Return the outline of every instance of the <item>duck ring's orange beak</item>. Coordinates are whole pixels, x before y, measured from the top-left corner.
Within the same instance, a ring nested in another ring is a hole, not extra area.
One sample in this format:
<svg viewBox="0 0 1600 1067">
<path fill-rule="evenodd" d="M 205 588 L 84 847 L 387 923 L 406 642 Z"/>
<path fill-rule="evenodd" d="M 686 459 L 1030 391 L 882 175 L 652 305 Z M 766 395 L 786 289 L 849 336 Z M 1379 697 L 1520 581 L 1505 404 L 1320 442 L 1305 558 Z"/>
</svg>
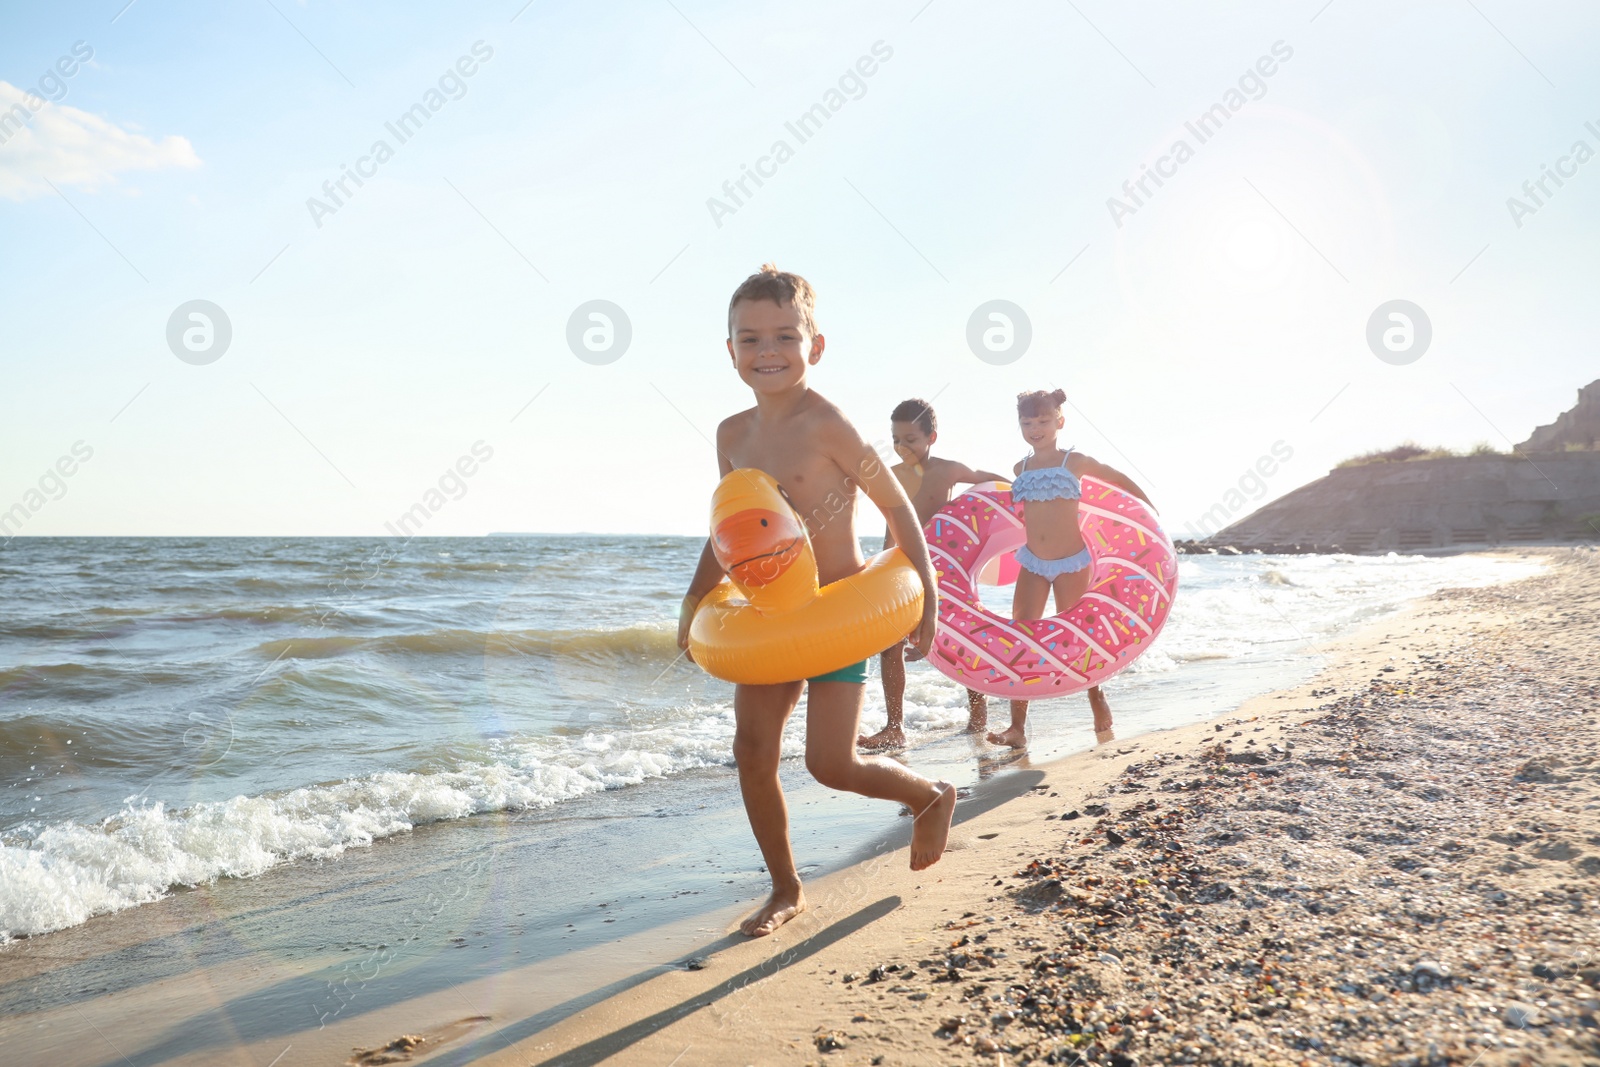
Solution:
<svg viewBox="0 0 1600 1067">
<path fill-rule="evenodd" d="M 713 531 L 713 545 L 715 554 L 729 575 L 745 588 L 758 588 L 777 581 L 800 556 L 805 540 L 805 533 L 795 515 L 762 508 L 748 508 L 738 512 L 719 523 Z"/>
</svg>

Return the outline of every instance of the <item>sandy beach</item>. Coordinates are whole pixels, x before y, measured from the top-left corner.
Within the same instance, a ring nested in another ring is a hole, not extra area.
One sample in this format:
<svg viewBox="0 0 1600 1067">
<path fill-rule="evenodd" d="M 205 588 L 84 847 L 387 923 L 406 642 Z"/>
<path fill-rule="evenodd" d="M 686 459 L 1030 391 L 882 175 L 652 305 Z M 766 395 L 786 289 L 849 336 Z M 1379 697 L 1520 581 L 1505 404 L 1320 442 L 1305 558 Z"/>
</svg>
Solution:
<svg viewBox="0 0 1600 1067">
<path fill-rule="evenodd" d="M 1549 574 L 1502 587 L 1439 593 L 1337 645 L 1327 669 L 1305 687 L 1256 700 L 1218 722 L 1138 738 L 1054 763 L 1024 796 L 962 823 L 942 864 L 915 876 L 894 852 L 813 885 L 812 910 L 769 941 L 739 944 L 657 978 L 481 1061 L 487 1064 L 1031 1063 L 1384 1064 L 1576 1064 L 1600 1062 L 1600 926 L 1594 903 L 1600 880 L 1600 557 L 1582 550 L 1552 553 Z"/>
<path fill-rule="evenodd" d="M 645 786 L 549 816 L 499 815 L 417 832 L 344 857 L 334 883 L 320 864 L 293 865 L 270 880 L 223 881 L 7 950 L 0 1039 L 20 1064 L 675 1064 L 1170 1063 L 1575 1064 L 1596 1062 L 1600 927 L 1591 908 L 1600 868 L 1599 556 L 1583 550 L 1547 550 L 1544 575 L 1502 586 L 1438 592 L 1323 649 L 1325 668 L 1303 685 L 1257 698 L 1220 719 L 1132 737 L 1039 765 L 1000 764 L 964 793 L 946 858 L 921 875 L 906 868 L 907 819 L 885 831 L 881 808 L 805 788 L 801 768 L 785 769 L 796 804 L 796 842 L 858 840 L 808 881 L 811 910 L 770 938 L 752 942 L 732 931 L 761 891 L 760 874 L 747 868 L 748 831 L 716 774 Z M 639 895 L 600 858 L 625 847 L 659 893 Z M 560 922 L 529 926 L 528 901 L 549 895 L 571 900 Z M 626 828 L 641 817 L 662 820 L 647 849 Z"/>
</svg>

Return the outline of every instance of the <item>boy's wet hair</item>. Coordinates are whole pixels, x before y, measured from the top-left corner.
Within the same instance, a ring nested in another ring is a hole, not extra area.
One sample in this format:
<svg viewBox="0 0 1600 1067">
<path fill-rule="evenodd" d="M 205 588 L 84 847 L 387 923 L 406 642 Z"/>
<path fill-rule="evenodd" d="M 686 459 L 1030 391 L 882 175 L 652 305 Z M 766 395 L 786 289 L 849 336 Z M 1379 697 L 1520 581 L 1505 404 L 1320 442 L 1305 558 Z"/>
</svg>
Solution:
<svg viewBox="0 0 1600 1067">
<path fill-rule="evenodd" d="M 815 336 L 817 332 L 814 316 L 816 295 L 809 282 L 797 274 L 779 271 L 773 263 L 765 263 L 758 272 L 746 278 L 735 291 L 730 301 L 728 315 L 730 338 L 732 334 L 732 320 L 734 307 L 742 300 L 769 300 L 781 306 L 792 305 L 799 311 L 802 328 L 808 336 Z"/>
<path fill-rule="evenodd" d="M 937 422 L 935 414 L 929 402 L 919 398 L 912 398 L 899 403 L 890 414 L 891 422 L 915 423 L 929 436 L 936 432 Z"/>
<path fill-rule="evenodd" d="M 1058 389 L 1051 391 L 1038 390 L 1017 394 L 1017 408 L 1019 417 L 1034 417 L 1053 412 L 1059 412 L 1066 400 L 1065 390 Z"/>
</svg>

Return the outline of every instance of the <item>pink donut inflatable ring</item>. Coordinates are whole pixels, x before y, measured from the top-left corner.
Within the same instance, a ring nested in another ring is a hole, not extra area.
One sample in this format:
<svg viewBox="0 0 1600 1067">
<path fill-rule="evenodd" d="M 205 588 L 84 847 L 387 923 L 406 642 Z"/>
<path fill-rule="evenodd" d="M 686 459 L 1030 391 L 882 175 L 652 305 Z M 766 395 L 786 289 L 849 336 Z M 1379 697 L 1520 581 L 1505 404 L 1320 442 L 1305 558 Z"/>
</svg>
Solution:
<svg viewBox="0 0 1600 1067">
<path fill-rule="evenodd" d="M 939 605 L 937 630 L 929 662 L 949 678 L 979 692 L 1003 698 L 1035 700 L 1069 695 L 1102 683 L 1133 662 L 1155 641 L 1170 611 L 1178 585 L 1177 556 L 1168 537 L 1141 501 L 1094 478 L 1084 478 L 1078 511 L 1083 539 L 1093 558 L 1089 588 L 1082 599 L 1063 614 L 1041 620 L 1017 622 L 989 610 L 977 597 L 976 578 L 988 561 L 1025 544 L 1024 504 L 1012 500 L 1008 483 L 984 483 L 945 505 L 924 530 L 938 581 Z"/>
</svg>

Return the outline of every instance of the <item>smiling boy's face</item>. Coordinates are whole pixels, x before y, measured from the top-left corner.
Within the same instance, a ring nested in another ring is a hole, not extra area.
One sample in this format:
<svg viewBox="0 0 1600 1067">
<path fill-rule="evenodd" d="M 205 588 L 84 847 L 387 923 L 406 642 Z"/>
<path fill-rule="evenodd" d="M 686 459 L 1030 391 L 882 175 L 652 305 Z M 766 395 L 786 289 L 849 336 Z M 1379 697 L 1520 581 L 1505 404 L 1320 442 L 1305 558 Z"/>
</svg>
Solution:
<svg viewBox="0 0 1600 1067">
<path fill-rule="evenodd" d="M 757 393 L 773 393 L 804 383 L 808 367 L 819 361 L 825 345 L 823 335 L 808 336 L 801 323 L 801 313 L 793 304 L 781 304 L 768 300 L 739 300 L 733 308 L 729 349 L 734 366 L 743 381 Z"/>
<path fill-rule="evenodd" d="M 937 434 L 930 435 L 924 432 L 920 425 L 915 421 L 909 422 L 891 421 L 892 441 L 895 451 L 903 461 L 916 465 L 926 461 Z"/>
</svg>

